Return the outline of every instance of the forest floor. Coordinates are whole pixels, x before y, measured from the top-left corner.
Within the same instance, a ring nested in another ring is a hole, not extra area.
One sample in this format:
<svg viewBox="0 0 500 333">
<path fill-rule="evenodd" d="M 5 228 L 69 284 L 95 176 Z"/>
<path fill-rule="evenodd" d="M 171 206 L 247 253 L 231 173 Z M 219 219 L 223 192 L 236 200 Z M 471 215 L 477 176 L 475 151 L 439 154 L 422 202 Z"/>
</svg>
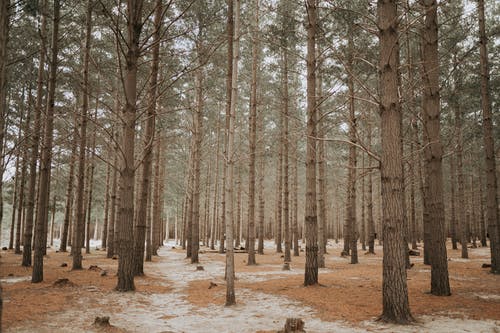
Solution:
<svg viewBox="0 0 500 333">
<path fill-rule="evenodd" d="M 145 263 L 145 276 L 135 278 L 136 292 L 120 293 L 113 290 L 116 283 L 117 260 L 107 259 L 103 250 L 93 250 L 91 254 L 84 256 L 84 270 L 71 271 L 71 257 L 66 253 L 58 253 L 49 248 L 45 262 L 44 282 L 35 285 L 30 282 L 31 268 L 20 267 L 21 256 L 8 251 L 1 251 L 0 280 L 2 284 L 4 301 L 2 329 L 6 332 L 200 332 L 275 332 L 283 327 L 287 317 L 303 318 L 307 332 L 483 332 L 500 333 L 500 277 L 490 274 L 488 268 L 481 268 L 482 263 L 489 263 L 489 248 L 469 249 L 470 260 L 460 259 L 460 250 L 448 250 L 449 273 L 452 295 L 448 297 L 437 297 L 429 294 L 430 284 L 430 267 L 424 265 L 422 257 L 410 257 L 414 266 L 408 272 L 410 306 L 417 323 L 409 326 L 396 326 L 375 321 L 381 311 L 382 247 L 376 246 L 376 255 L 367 255 L 359 249 L 359 265 L 350 265 L 349 259 L 339 256 L 343 246 L 330 241 L 326 258 L 326 267 L 319 272 L 320 286 L 303 287 L 304 251 L 297 257 L 292 257 L 289 270 L 282 270 L 283 262 L 282 254 L 276 254 L 271 242 L 266 243 L 265 255 L 257 255 L 258 266 L 246 266 L 247 253 L 235 254 L 236 272 L 236 306 L 225 307 L 224 255 L 212 253 L 202 246 L 200 264 L 192 265 L 185 258 L 185 254 L 174 242 L 168 242 L 151 262 Z M 104 329 L 92 325 L 96 316 L 109 316 L 112 326 Z M 69 283 L 61 286 L 53 283 L 62 278 L 69 278 Z M 197 265 L 203 266 L 203 270 L 197 270 Z M 89 269 L 92 264 L 98 268 Z"/>
</svg>

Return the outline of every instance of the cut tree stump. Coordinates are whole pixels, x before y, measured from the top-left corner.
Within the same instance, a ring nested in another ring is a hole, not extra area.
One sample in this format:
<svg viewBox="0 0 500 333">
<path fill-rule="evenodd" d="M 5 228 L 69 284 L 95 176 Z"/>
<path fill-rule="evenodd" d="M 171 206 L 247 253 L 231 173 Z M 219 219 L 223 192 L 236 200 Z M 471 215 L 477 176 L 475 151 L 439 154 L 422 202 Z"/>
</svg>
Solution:
<svg viewBox="0 0 500 333">
<path fill-rule="evenodd" d="M 72 287 L 76 285 L 68 279 L 66 278 L 59 278 L 61 279 L 57 279 L 53 284 L 54 287 Z"/>
<path fill-rule="evenodd" d="M 196 267 L 196 270 L 199 271 L 204 271 L 204 267 L 200 265 Z"/>
<path fill-rule="evenodd" d="M 484 265 L 483 263 L 481 267 L 484 268 L 491 268 L 491 264 L 488 264 L 484 263 Z"/>
<path fill-rule="evenodd" d="M 217 284 L 213 282 L 210 282 L 210 284 L 208 288 L 209 289 L 213 289 L 211 288 L 217 287 Z"/>
<path fill-rule="evenodd" d="M 287 262 L 286 261 L 283 265 L 282 270 L 290 270 L 290 264 Z"/>
<path fill-rule="evenodd" d="M 105 316 L 101 317 L 97 316 L 94 321 L 93 325 L 95 326 L 102 327 L 109 327 L 111 326 L 110 321 L 109 323 L 110 317 L 109 316 Z"/>
<path fill-rule="evenodd" d="M 281 333 L 305 333 L 304 327 L 305 325 L 304 321 L 300 318 L 287 318 L 286 321 L 285 325 L 283 330 L 279 331 Z"/>
</svg>

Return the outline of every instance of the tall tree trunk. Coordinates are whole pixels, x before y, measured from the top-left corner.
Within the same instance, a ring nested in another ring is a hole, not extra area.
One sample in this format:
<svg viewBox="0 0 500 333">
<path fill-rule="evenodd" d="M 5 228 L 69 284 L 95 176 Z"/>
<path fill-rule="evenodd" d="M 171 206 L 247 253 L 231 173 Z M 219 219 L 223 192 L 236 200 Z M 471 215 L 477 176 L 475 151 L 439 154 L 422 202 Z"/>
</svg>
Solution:
<svg viewBox="0 0 500 333">
<path fill-rule="evenodd" d="M 409 306 L 405 257 L 406 246 L 403 242 L 403 228 L 402 173 L 401 138 L 402 134 L 401 121 L 402 116 L 398 93 L 398 73 L 399 55 L 398 32 L 397 1 L 391 0 L 379 0 L 377 8 L 380 46 L 379 71 L 380 98 L 381 142 L 382 153 L 380 162 L 383 222 L 383 240 L 384 244 L 383 259 L 383 278 L 382 287 L 383 311 L 380 320 L 405 324 L 413 321 Z"/>
<path fill-rule="evenodd" d="M 231 89 L 229 104 L 230 106 L 228 116 L 229 125 L 227 134 L 226 161 L 225 167 L 227 170 L 227 183 L 225 187 L 225 196 L 227 201 L 225 213 L 226 226 L 225 226 L 227 246 L 226 255 L 226 299 L 225 306 L 235 305 L 236 301 L 234 287 L 234 259 L 233 236 L 234 206 L 233 194 L 234 165 L 235 161 L 234 142 L 235 114 L 238 91 L 238 71 L 239 49 L 240 0 L 229 0 L 228 13 L 228 32 L 234 32 L 231 45 L 233 58 L 231 68 L 232 68 Z M 233 7 L 234 9 L 234 22 L 233 19 Z"/>
<path fill-rule="evenodd" d="M 457 233 L 458 225 L 456 215 L 456 203 L 455 205 L 456 199 L 455 187 L 456 173 L 456 169 L 455 160 L 454 156 L 450 156 L 450 207 L 450 229 L 452 244 L 452 249 L 457 251 Z"/>
<path fill-rule="evenodd" d="M 318 222 L 317 211 L 316 188 L 316 130 L 317 114 L 316 83 L 316 37 L 317 23 L 316 0 L 308 0 L 305 4 L 306 8 L 307 48 L 307 56 L 306 60 L 307 68 L 307 125 L 306 168 L 306 182 L 305 215 L 306 253 L 304 284 L 306 286 L 318 284 Z"/>
<path fill-rule="evenodd" d="M 20 150 L 16 154 L 15 170 L 14 177 L 14 188 L 12 204 L 11 224 L 10 229 L 9 242 L 8 249 L 13 249 L 14 245 L 14 236 L 16 216 L 17 208 L 18 204 L 19 190 L 18 192 L 19 184 L 20 172 L 19 168 L 20 160 Z M 20 124 L 18 132 L 18 138 L 21 138 L 21 131 L 22 125 Z M 21 116 L 21 124 L 22 122 L 22 114 Z"/>
<path fill-rule="evenodd" d="M 137 222 L 135 226 L 134 239 L 134 275 L 143 275 L 144 256 L 146 232 L 148 199 L 151 188 L 152 165 L 153 159 L 153 147 L 155 128 L 155 116 L 157 96 L 157 92 L 158 76 L 161 20 L 163 12 L 163 8 L 161 0 L 157 0 L 155 3 L 154 26 L 152 54 L 151 71 L 149 86 L 149 92 L 146 127 L 143 139 L 143 152 L 142 177 L 140 187 L 140 193 L 137 211 Z"/>
<path fill-rule="evenodd" d="M 7 47 L 9 36 L 10 6 L 11 8 L 10 0 L 3 0 L 0 5 L 0 155 L 3 159 L 4 147 L 4 141 L 6 132 L 5 123 L 5 117 L 8 109 L 7 98 L 7 69 L 6 71 L 8 57 L 7 56 Z M 3 219 L 3 178 L 5 165 L 4 165 L 3 160 L 0 164 L 0 190 L 0 240 L 2 235 L 1 227 Z M 0 320 L 1 318 L 1 290 L 0 286 Z"/>
<path fill-rule="evenodd" d="M 373 175 L 371 169 L 368 173 L 368 191 L 367 214 L 368 239 L 368 253 L 375 254 L 374 248 L 375 244 L 375 225 L 373 211 Z M 368 135 L 367 141 L 368 149 L 371 149 L 372 143 L 372 126 L 370 121 L 367 129 Z"/>
<path fill-rule="evenodd" d="M 479 26 L 480 50 L 481 84 L 481 95 L 483 122 L 484 150 L 486 174 L 486 222 L 488 226 L 488 232 L 490 236 L 491 260 L 491 272 L 495 274 L 500 274 L 500 223 L 498 205 L 498 184 L 494 145 L 492 113 L 491 106 L 489 80 L 489 68 L 487 46 L 487 36 L 485 30 L 484 0 L 478 0 Z"/>
<path fill-rule="evenodd" d="M 58 36 L 60 15 L 60 5 L 59 0 L 54 0 L 53 6 L 52 29 L 52 51 L 50 67 L 47 103 L 47 107 L 45 117 L 45 127 L 40 164 L 40 182 L 38 206 L 36 219 L 35 232 L 35 240 L 32 279 L 32 283 L 43 282 L 43 253 L 46 248 L 45 244 L 46 242 L 45 224 L 48 216 L 48 206 L 51 171 L 51 165 L 53 138 L 54 107 L 55 101 L 55 94 L 57 79 Z"/>
<path fill-rule="evenodd" d="M 88 192 L 87 202 L 86 225 L 86 234 L 85 241 L 86 239 L 85 248 L 86 254 L 90 254 L 90 245 L 91 231 L 90 229 L 92 217 L 92 205 L 94 185 L 95 158 L 96 140 L 96 136 L 93 134 L 90 153 L 90 159 L 87 172 L 88 172 L 88 186 L 87 184 Z M 96 95 L 96 101 L 94 118 L 93 122 L 95 123 L 97 119 L 98 101 L 98 92 Z M 97 86 L 99 86 L 99 77 L 97 81 Z"/>
<path fill-rule="evenodd" d="M 228 5 L 226 36 L 228 45 L 227 58 L 226 90 L 225 128 L 224 139 L 224 155 L 227 160 L 228 152 L 227 154 L 231 119 L 231 107 L 233 70 L 234 52 L 233 42 L 235 34 L 234 31 L 234 7 L 233 0 L 226 0 Z M 229 200 L 226 196 L 228 186 L 232 186 L 232 182 L 228 182 L 228 161 L 226 160 L 223 170 L 223 174 L 221 200 L 221 215 L 220 230 L 219 253 L 224 253 L 227 226 L 226 228 L 227 219 L 226 212 L 227 200 Z M 233 220 L 228 222 L 232 224 Z"/>
<path fill-rule="evenodd" d="M 51 218 L 50 237 L 50 246 L 53 246 L 54 232 L 55 217 L 56 211 L 56 197 L 54 194 L 53 198 L 52 213 Z"/>
<path fill-rule="evenodd" d="M 351 264 L 358 264 L 357 241 L 358 237 L 357 224 L 356 193 L 356 179 L 357 155 L 356 148 L 357 136 L 355 106 L 354 76 L 353 72 L 354 56 L 353 52 L 354 43 L 351 30 L 348 41 L 348 64 L 347 62 L 348 72 L 349 108 L 349 140 L 351 143 L 349 146 L 349 159 L 347 199 L 347 207 L 346 211 L 349 234 L 348 238 L 350 243 L 349 247 L 351 251 Z"/>
<path fill-rule="evenodd" d="M 219 176 L 220 154 L 220 130 L 221 132 L 220 123 L 220 115 L 219 113 L 217 118 L 216 145 L 216 150 L 215 173 L 215 183 L 214 190 L 213 211 L 211 228 L 210 249 L 215 250 L 215 246 L 217 235 L 217 228 L 219 200 Z"/>
<path fill-rule="evenodd" d="M 480 194 L 479 192 L 480 208 L 480 226 L 481 244 L 482 248 L 487 246 L 487 241 L 486 239 L 487 237 L 485 225 L 485 221 L 484 202 L 483 187 L 482 182 L 482 178 L 480 174 L 479 177 L 479 188 Z"/>
<path fill-rule="evenodd" d="M 249 174 L 248 211 L 248 236 L 249 242 L 246 246 L 248 256 L 247 265 L 256 265 L 255 252 L 255 201 L 256 162 L 257 120 L 257 72 L 259 68 L 259 0 L 254 0 L 254 19 L 252 23 L 252 62 L 250 107 L 249 126 Z M 260 238 L 260 230 L 259 232 L 259 240 Z"/>
<path fill-rule="evenodd" d="M 29 110 L 27 113 L 27 118 L 24 124 L 24 137 L 26 141 L 23 147 L 22 160 L 21 175 L 19 193 L 19 200 L 17 218 L 16 226 L 15 243 L 14 248 L 15 254 L 21 254 L 21 240 L 23 228 L 23 219 L 25 219 L 26 211 L 25 212 L 26 189 L 26 180 L 28 164 L 29 163 L 28 158 L 29 143 L 30 143 L 28 132 L 30 128 L 31 122 L 31 113 Z M 32 93 L 30 88 L 28 99 L 28 109 L 32 108 Z"/>
<path fill-rule="evenodd" d="M 324 141 L 326 124 L 322 118 L 322 110 L 318 105 L 317 110 L 319 118 L 323 120 L 318 123 L 318 136 L 320 140 L 317 143 L 317 162 L 318 176 L 317 180 L 318 186 L 317 188 L 318 192 L 318 250 L 318 268 L 325 268 L 325 257 L 326 249 L 325 244 L 326 236 L 326 230 L 325 230 L 327 214 L 326 213 L 326 190 L 327 186 L 326 181 L 326 168 L 325 145 Z M 320 61 L 317 77 L 317 85 L 319 105 L 324 98 L 323 94 L 322 66 L 322 61 Z M 317 53 L 321 54 L 320 48 Z"/>
<path fill-rule="evenodd" d="M 120 217 L 117 221 L 118 251 L 119 258 L 118 269 L 118 280 L 116 288 L 117 291 L 129 291 L 135 289 L 134 280 L 134 255 L 133 251 L 134 239 L 133 234 L 134 228 L 134 183 L 135 175 L 134 154 L 136 130 L 137 92 L 137 79 L 138 63 L 141 52 L 139 45 L 141 32 L 143 24 L 142 19 L 143 0 L 128 0 L 127 5 L 127 22 L 128 34 L 126 60 L 126 71 L 124 80 L 125 96 L 126 103 L 122 113 L 122 143 L 123 159 L 122 168 L 120 174 Z"/>
<path fill-rule="evenodd" d="M 118 159 L 119 155 L 117 138 L 118 139 L 117 131 L 115 129 L 113 140 L 114 144 L 113 161 L 113 165 L 112 181 L 110 199 L 110 219 L 108 223 L 107 252 L 107 258 L 112 258 L 115 253 L 116 249 L 115 244 L 115 229 L 117 217 L 117 206 L 119 202 L 117 199 L 118 181 Z"/>
<path fill-rule="evenodd" d="M 203 92 L 204 77 L 203 70 L 204 48 L 202 39 L 203 37 L 202 23 L 200 19 L 198 30 L 198 38 L 196 42 L 197 55 L 199 60 L 198 67 L 195 74 L 196 108 L 194 118 L 194 134 L 193 175 L 193 193 L 192 234 L 192 250 L 191 263 L 198 263 L 199 246 L 200 236 L 200 194 L 201 172 L 203 135 L 203 111 L 204 107 Z"/>
<path fill-rule="evenodd" d="M 291 245 L 290 232 L 289 185 L 289 101 L 288 56 L 288 51 L 286 46 L 283 51 L 283 76 L 284 74 L 283 81 L 284 86 L 283 89 L 284 100 L 283 115 L 283 133 L 282 137 L 283 155 L 283 217 L 284 231 L 285 245 L 284 262 L 291 262 Z"/>
<path fill-rule="evenodd" d="M 236 198 L 236 221 L 234 241 L 234 247 L 238 249 L 241 245 L 241 233 L 242 228 L 241 221 L 241 198 L 242 194 L 241 175 L 241 169 L 240 165 L 236 166 L 237 170 L 237 177 L 235 183 L 235 187 L 237 191 Z"/>
<path fill-rule="evenodd" d="M 292 207 L 293 217 L 292 224 L 293 244 L 294 256 L 299 256 L 300 250 L 299 241 L 298 243 L 299 238 L 298 217 L 298 140 L 296 135 L 294 139 L 293 150 L 293 157 L 292 174 L 293 178 L 292 183 Z"/>
<path fill-rule="evenodd" d="M 443 151 L 440 139 L 440 125 L 439 121 L 440 115 L 439 74 L 438 42 L 437 5 L 436 0 L 422 0 L 425 7 L 425 25 L 422 32 L 423 92 L 423 115 L 425 136 L 427 140 L 424 151 L 425 159 L 426 180 L 428 191 L 428 205 L 431 227 L 431 250 L 430 256 L 431 270 L 431 294 L 439 296 L 447 296 L 451 294 L 449 285 L 444 217 L 443 191 L 442 160 Z"/>
<path fill-rule="evenodd" d="M 161 142 L 160 131 L 157 130 L 156 137 L 154 157 L 155 161 L 154 172 L 154 187 L 152 201 L 152 219 L 150 229 L 146 228 L 146 261 L 150 261 L 153 253 L 153 247 L 151 233 L 154 226 L 158 224 L 158 220 L 160 220 L 160 206 L 159 208 L 160 200 L 160 183 L 161 182 L 160 175 L 161 153 Z"/>
<path fill-rule="evenodd" d="M 46 20 L 48 8 L 47 0 L 43 0 L 40 6 L 41 20 L 40 27 L 40 47 L 39 66 L 37 76 L 37 84 L 35 108 L 34 123 L 34 128 L 31 140 L 31 148 L 29 164 L 29 170 L 30 174 L 28 186 L 26 209 L 26 218 L 24 230 L 23 253 L 22 266 L 31 266 L 32 262 L 32 247 L 33 225 L 35 203 L 37 183 L 37 162 L 39 154 L 39 150 L 41 130 L 41 119 L 43 100 L 44 70 L 46 60 L 46 42 L 47 24 Z"/>
<path fill-rule="evenodd" d="M 78 143 L 78 114 L 75 109 L 74 116 L 74 124 L 73 135 L 71 143 L 71 149 L 69 165 L 68 181 L 66 193 L 65 214 L 64 212 L 63 228 L 61 238 L 60 248 L 59 251 L 62 252 L 66 252 L 68 244 L 68 236 L 71 237 L 70 228 L 73 199 L 74 180 L 75 166 L 76 154 Z M 78 96 L 75 100 L 78 101 Z"/>
<path fill-rule="evenodd" d="M 101 238 L 102 236 L 102 246 L 101 246 L 103 250 L 107 248 L 108 225 L 109 219 L 109 212 L 110 194 L 111 172 L 111 164 L 107 163 L 106 173 L 106 177 L 104 203 L 104 212 L 102 233 Z M 113 137 L 113 133 L 112 131 L 112 135 Z"/>
<path fill-rule="evenodd" d="M 83 95 L 80 119 L 80 132 L 79 153 L 76 198 L 76 218 L 73 229 L 73 244 L 71 252 L 73 258 L 72 265 L 72 270 L 82 269 L 82 259 L 81 246 L 83 244 L 85 217 L 85 207 L 84 203 L 85 193 L 85 165 L 87 141 L 87 120 L 89 97 L 89 69 L 92 23 L 92 11 L 93 5 L 91 0 L 88 0 L 87 4 L 86 19 L 86 26 L 85 43 L 82 78 L 82 85 Z"/>
<path fill-rule="evenodd" d="M 259 183 L 258 190 L 259 212 L 259 218 L 258 253 L 262 255 L 264 254 L 264 248 L 265 226 L 265 209 L 264 188 L 265 157 L 265 144 L 261 143 L 259 147 L 259 169 L 258 174 Z M 259 114 L 259 127 L 260 137 L 263 137 L 265 133 L 264 119 L 264 115 L 262 111 Z"/>
<path fill-rule="evenodd" d="M 276 164 L 277 171 L 276 169 L 276 202 L 275 211 L 275 233 L 276 253 L 282 253 L 282 236 L 283 214 L 283 142 L 281 133 L 283 132 L 284 116 L 282 110 L 279 113 L 279 122 L 280 138 L 281 139 L 277 140 L 279 146 L 278 161 Z"/>
</svg>

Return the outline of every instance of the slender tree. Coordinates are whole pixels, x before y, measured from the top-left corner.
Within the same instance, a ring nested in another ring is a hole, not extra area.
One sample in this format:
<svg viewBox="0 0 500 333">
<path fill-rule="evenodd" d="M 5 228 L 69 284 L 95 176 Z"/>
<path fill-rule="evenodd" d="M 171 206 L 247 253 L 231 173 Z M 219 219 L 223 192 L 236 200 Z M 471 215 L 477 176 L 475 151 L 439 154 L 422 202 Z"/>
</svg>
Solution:
<svg viewBox="0 0 500 333">
<path fill-rule="evenodd" d="M 233 236 L 234 206 L 233 193 L 234 166 L 235 162 L 234 143 L 234 133 L 236 104 L 238 93 L 238 69 L 239 47 L 240 4 L 240 0 L 228 0 L 228 31 L 233 31 L 232 54 L 232 68 L 231 89 L 230 99 L 229 103 L 230 107 L 227 115 L 229 122 L 227 137 L 226 157 L 227 181 L 225 188 L 227 204 L 226 205 L 225 216 L 226 224 L 225 228 L 227 245 L 226 256 L 226 306 L 234 305 L 236 301 L 234 286 L 234 259 Z M 234 8 L 234 21 L 232 19 Z"/>
<path fill-rule="evenodd" d="M 146 231 L 148 208 L 148 199 L 150 198 L 153 156 L 153 148 L 155 128 L 155 117 L 157 98 L 157 94 L 158 76 L 161 27 L 161 20 L 163 13 L 163 8 L 161 0 L 157 0 L 155 3 L 154 26 L 151 71 L 149 86 L 149 94 L 147 110 L 147 118 L 145 132 L 143 138 L 143 152 L 142 177 L 140 187 L 140 193 L 137 211 L 137 222 L 135 226 L 134 239 L 134 275 L 143 275 L 144 256 L 146 235 Z"/>
<path fill-rule="evenodd" d="M 88 111 L 89 97 L 90 93 L 89 88 L 89 68 L 91 41 L 93 0 L 88 0 L 86 12 L 86 24 L 85 43 L 82 72 L 82 104 L 80 112 L 80 133 L 77 181 L 76 198 L 76 218 L 73 229 L 73 245 L 71 251 L 73 260 L 72 265 L 72 270 L 82 269 L 82 258 L 81 247 L 83 243 L 85 228 L 85 184 L 85 176 L 87 136 Z"/>
<path fill-rule="evenodd" d="M 35 206 L 35 200 L 37 184 L 37 162 L 39 154 L 39 150 L 41 129 L 41 119 L 43 100 L 44 70 L 46 59 L 47 9 L 48 10 L 47 0 L 43 0 L 40 4 L 40 45 L 39 66 L 37 76 L 37 83 L 34 122 L 34 127 L 31 139 L 31 149 L 29 163 L 29 178 L 26 205 L 26 216 L 23 245 L 23 253 L 22 266 L 31 266 L 32 262 L 32 247 L 33 225 Z"/>
<path fill-rule="evenodd" d="M 307 125 L 306 169 L 306 186 L 305 209 L 306 257 L 304 284 L 306 286 L 318 284 L 318 231 L 316 189 L 316 124 L 317 120 L 316 79 L 316 37 L 317 23 L 316 0 L 308 0 L 305 4 L 306 14 L 307 42 Z"/>
<path fill-rule="evenodd" d="M 259 0 L 254 0 L 254 14 L 252 30 L 252 66 L 250 106 L 249 127 L 249 174 L 248 209 L 248 236 L 249 242 L 246 246 L 248 255 L 247 265 L 256 265 L 255 252 L 255 201 L 256 164 L 257 124 L 257 73 L 259 69 Z M 259 232 L 259 240 L 260 238 L 260 230 Z"/>
<path fill-rule="evenodd" d="M 52 50 L 50 66 L 47 102 L 44 125 L 44 137 L 41 154 L 40 165 L 40 176 L 39 195 L 37 209 L 35 231 L 34 252 L 32 278 L 33 283 L 43 282 L 43 258 L 46 240 L 45 224 L 48 217 L 49 195 L 51 172 L 53 137 L 54 112 L 55 102 L 55 95 L 57 80 L 58 56 L 59 29 L 60 13 L 60 4 L 59 0 L 54 0 L 53 6 L 52 25 L 52 34 L 51 39 Z"/>
</svg>

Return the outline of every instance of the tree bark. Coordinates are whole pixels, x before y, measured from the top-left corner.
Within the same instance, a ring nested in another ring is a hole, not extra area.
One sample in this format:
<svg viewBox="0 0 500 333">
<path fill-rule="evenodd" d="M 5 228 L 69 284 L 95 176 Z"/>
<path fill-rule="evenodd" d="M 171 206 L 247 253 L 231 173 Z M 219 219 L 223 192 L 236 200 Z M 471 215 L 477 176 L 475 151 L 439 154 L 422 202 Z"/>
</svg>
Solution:
<svg viewBox="0 0 500 333">
<path fill-rule="evenodd" d="M 31 113 L 29 110 L 27 113 L 27 118 L 24 124 L 24 137 L 26 141 L 23 147 L 22 159 L 21 174 L 19 193 L 19 200 L 17 218 L 15 239 L 15 243 L 14 248 L 15 254 L 21 254 L 21 239 L 23 228 L 23 218 L 25 219 L 26 212 L 25 208 L 26 192 L 26 179 L 28 163 L 29 163 L 28 158 L 29 144 L 30 142 L 28 132 L 30 128 L 31 122 Z M 28 98 L 28 108 L 32 108 L 32 98 L 31 87 Z"/>
<path fill-rule="evenodd" d="M 145 274 L 143 270 L 146 232 L 148 199 L 150 198 L 149 193 L 151 189 L 152 164 L 153 160 L 153 147 L 155 128 L 155 119 L 157 95 L 159 56 L 161 19 L 163 12 L 163 8 L 161 0 L 157 0 L 155 3 L 154 26 L 151 69 L 151 73 L 149 85 L 149 93 L 146 126 L 143 138 L 143 152 L 142 177 L 140 188 L 140 194 L 137 211 L 137 222 L 135 226 L 134 239 L 134 273 L 136 276 Z"/>
<path fill-rule="evenodd" d="M 47 107 L 45 117 L 45 127 L 40 164 L 40 175 L 39 196 L 35 229 L 35 240 L 33 264 L 32 279 L 32 283 L 43 282 L 43 255 L 45 248 L 46 239 L 45 226 L 48 216 L 48 206 L 51 172 L 52 149 L 53 141 L 53 130 L 55 94 L 57 79 L 58 36 L 60 15 L 60 5 L 59 0 L 54 0 L 53 6 L 52 29 L 52 51 L 50 67 L 47 101 Z"/>
<path fill-rule="evenodd" d="M 249 243 L 245 245 L 248 253 L 247 265 L 256 265 L 255 252 L 255 201 L 256 164 L 257 120 L 257 72 L 259 68 L 259 0 L 254 0 L 254 17 L 252 31 L 252 62 L 251 85 L 249 128 L 249 179 L 248 183 L 249 188 L 248 197 L 248 235 Z"/>
<path fill-rule="evenodd" d="M 120 172 L 120 213 L 117 221 L 118 251 L 119 258 L 118 267 L 118 278 L 117 285 L 115 289 L 122 292 L 134 290 L 134 258 L 133 251 L 134 239 L 133 235 L 134 227 L 134 188 L 135 170 L 134 159 L 136 128 L 137 94 L 137 79 L 138 63 L 141 52 L 139 45 L 140 41 L 140 36 L 143 24 L 142 18 L 143 0 L 128 0 L 127 5 L 127 30 L 128 30 L 126 54 L 126 71 L 124 80 L 125 96 L 125 105 L 122 112 L 122 147 L 123 157 L 122 168 Z"/>
<path fill-rule="evenodd" d="M 308 0 L 305 4 L 306 8 L 307 48 L 307 56 L 306 60 L 307 68 L 307 135 L 306 158 L 306 186 L 305 209 L 306 257 L 304 283 L 305 286 L 314 285 L 318 283 L 318 232 L 316 189 L 316 130 L 317 114 L 316 83 L 316 37 L 317 23 L 316 0 Z"/>
<path fill-rule="evenodd" d="M 111 164 L 107 163 L 106 173 L 106 177 L 104 203 L 104 212 L 102 233 L 101 238 L 102 236 L 102 246 L 101 246 L 103 250 L 107 248 L 108 225 L 109 221 L 109 209 L 110 197 L 111 169 Z M 112 131 L 112 135 L 113 137 L 113 133 Z"/>
<path fill-rule="evenodd" d="M 355 106 L 354 78 L 353 73 L 353 42 L 352 31 L 350 32 L 348 42 L 348 61 L 347 65 L 348 71 L 349 111 L 349 140 L 352 144 L 349 144 L 349 158 L 347 201 L 346 213 L 347 218 L 349 246 L 351 253 L 351 264 L 358 264 L 357 239 L 358 239 L 357 222 L 356 195 L 356 180 L 357 154 L 356 150 L 357 136 Z"/>
<path fill-rule="evenodd" d="M 73 229 L 73 244 L 71 252 L 73 258 L 72 265 L 72 270 L 82 269 L 82 260 L 81 245 L 83 244 L 85 217 L 85 207 L 84 203 L 85 193 L 85 164 L 87 141 L 87 120 L 89 97 L 89 69 L 92 23 L 92 1 L 88 0 L 87 4 L 86 19 L 86 25 L 85 44 L 83 64 L 82 75 L 82 85 L 83 95 L 80 119 L 80 132 L 79 153 L 76 198 L 76 220 Z"/>
<path fill-rule="evenodd" d="M 486 222 L 488 226 L 488 233 L 490 237 L 491 261 L 491 272 L 495 274 L 500 274 L 500 223 L 498 205 L 498 184 L 495 154 L 492 114 L 492 109 L 490 96 L 489 77 L 489 65 L 487 47 L 487 37 L 485 27 L 484 0 L 478 0 L 480 57 L 481 79 L 481 103 L 482 103 L 484 150 L 486 174 Z"/>
<path fill-rule="evenodd" d="M 233 236 L 234 206 L 233 194 L 234 165 L 235 161 L 234 142 L 235 115 L 238 90 L 238 71 L 239 49 L 240 0 L 229 0 L 228 15 L 228 31 L 234 31 L 232 46 L 233 52 L 232 65 L 231 92 L 229 104 L 230 106 L 228 116 L 229 125 L 228 129 L 227 138 L 226 156 L 227 182 L 225 190 L 227 203 L 225 213 L 226 226 L 225 226 L 227 246 L 226 255 L 226 299 L 225 306 L 235 305 L 236 301 L 234 287 L 234 259 Z M 231 27 L 233 24 L 233 7 L 234 9 L 234 29 Z"/>
<path fill-rule="evenodd" d="M 451 294 L 448 276 L 448 272 L 444 215 L 443 190 L 442 161 L 443 150 L 440 138 L 440 122 L 439 66 L 438 47 L 437 0 L 423 0 L 425 11 L 425 24 L 422 32 L 423 92 L 423 113 L 425 137 L 426 139 L 424 152 L 425 160 L 426 180 L 429 201 L 427 207 L 430 217 L 432 250 L 430 254 L 431 272 L 431 294 L 438 296 L 447 296 Z"/>
<path fill-rule="evenodd" d="M 285 245 L 284 262 L 291 262 L 291 243 L 290 236 L 289 191 L 289 100 L 288 57 L 288 51 L 286 46 L 283 51 L 283 85 L 284 104 L 283 107 L 283 131 L 282 135 L 283 157 L 283 217 Z"/>
<path fill-rule="evenodd" d="M 59 251 L 62 252 L 66 252 L 68 244 L 68 236 L 71 237 L 70 229 L 73 198 L 74 181 L 75 165 L 76 154 L 78 143 L 78 128 L 77 123 L 78 119 L 77 112 L 75 109 L 74 116 L 74 122 L 73 137 L 71 143 L 71 149 L 69 165 L 68 181 L 66 193 L 65 213 L 64 214 L 63 228 L 61 238 L 60 248 Z M 79 97 L 76 97 L 77 102 Z"/>
<path fill-rule="evenodd" d="M 194 118 L 194 134 L 193 175 L 193 191 L 192 228 L 192 233 L 191 238 L 192 248 L 191 263 L 199 263 L 198 253 L 199 255 L 200 228 L 200 205 L 201 169 L 202 158 L 203 130 L 203 112 L 204 108 L 203 93 L 204 76 L 202 67 L 203 63 L 204 54 L 202 38 L 202 22 L 199 20 L 198 34 L 198 38 L 196 42 L 197 55 L 199 60 L 198 67 L 195 74 L 196 108 Z"/>
<path fill-rule="evenodd" d="M 7 54 L 7 47 L 9 36 L 10 6 L 11 8 L 10 0 L 3 0 L 0 5 L 0 154 L 3 159 L 4 145 L 4 141 L 6 132 L 5 123 L 5 117 L 8 109 L 7 96 L 7 72 L 6 68 L 8 59 Z M 1 195 L 3 192 L 3 181 L 4 169 L 5 167 L 3 161 L 0 164 L 0 186 L 0 226 L 2 225 L 3 215 L 3 196 Z M 1 286 L 0 288 L 0 306 L 1 304 Z M 0 240 L 2 232 L 0 227 Z M 1 305 L 0 307 L 0 320 L 1 318 Z"/>
<path fill-rule="evenodd" d="M 47 24 L 46 20 L 48 7 L 47 0 L 43 0 L 40 6 L 41 17 L 40 20 L 40 47 L 39 66 L 37 76 L 37 84 L 35 108 L 34 123 L 34 128 L 31 141 L 31 148 L 29 164 L 29 170 L 30 174 L 29 178 L 27 198 L 26 209 L 26 217 L 24 231 L 22 266 L 31 266 L 32 262 L 32 247 L 33 225 L 35 201 L 37 190 L 37 162 L 39 155 L 39 150 L 41 130 L 41 119 L 43 100 L 44 68 L 46 60 L 46 42 Z"/>
<path fill-rule="evenodd" d="M 409 307 L 405 255 L 406 246 L 403 242 L 403 218 L 402 183 L 401 128 L 401 120 L 402 116 L 398 93 L 398 73 L 399 55 L 398 32 L 397 1 L 391 0 L 379 0 L 377 7 L 380 49 L 379 70 L 381 137 L 381 143 L 382 151 L 380 164 L 381 178 L 383 233 L 384 250 L 383 255 L 383 278 L 382 287 L 383 309 L 380 319 L 384 321 L 405 324 L 414 321 Z"/>
</svg>

